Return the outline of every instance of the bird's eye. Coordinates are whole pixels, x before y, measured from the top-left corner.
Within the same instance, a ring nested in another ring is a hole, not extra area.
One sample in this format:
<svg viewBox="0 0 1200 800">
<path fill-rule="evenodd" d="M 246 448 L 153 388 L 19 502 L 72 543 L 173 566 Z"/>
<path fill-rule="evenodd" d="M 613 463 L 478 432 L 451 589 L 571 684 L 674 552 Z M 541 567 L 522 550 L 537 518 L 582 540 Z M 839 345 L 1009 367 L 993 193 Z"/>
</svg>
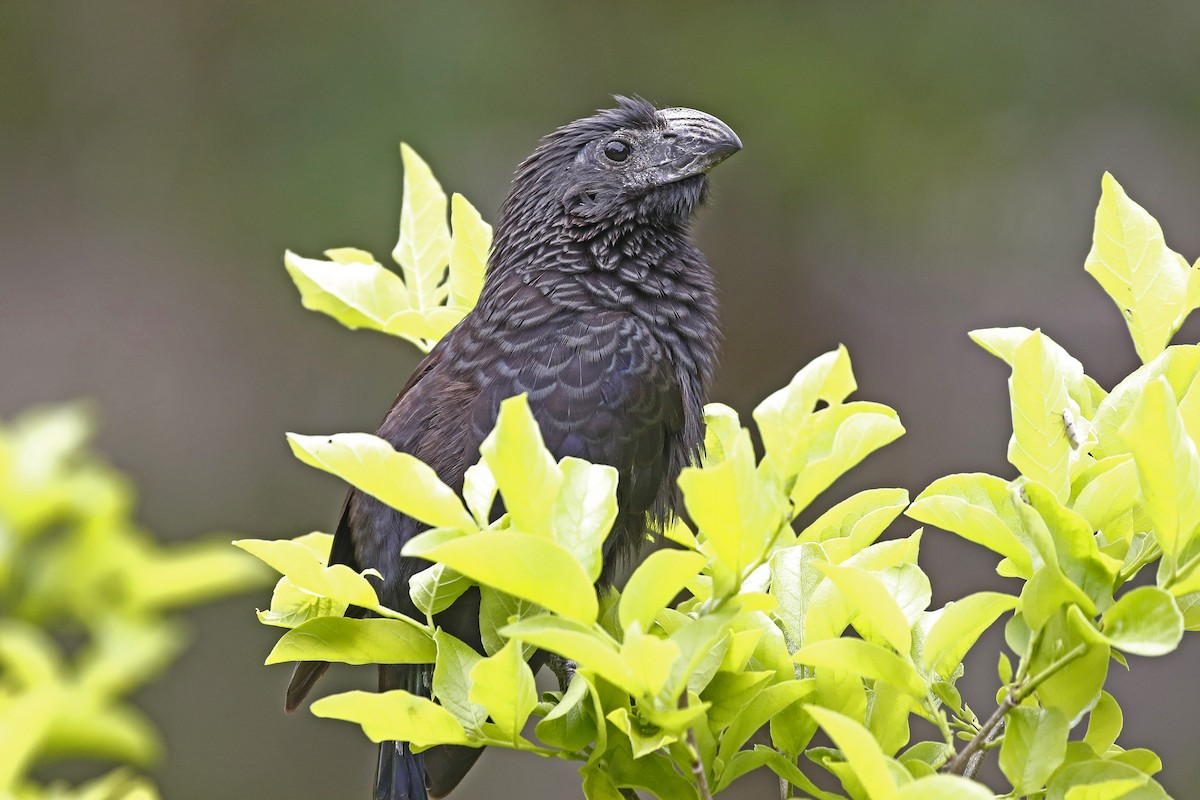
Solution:
<svg viewBox="0 0 1200 800">
<path fill-rule="evenodd" d="M 632 151 L 631 145 L 626 141 L 619 139 L 613 139 L 605 144 L 603 152 L 605 157 L 612 162 L 619 163 L 623 162 L 628 158 Z"/>
</svg>

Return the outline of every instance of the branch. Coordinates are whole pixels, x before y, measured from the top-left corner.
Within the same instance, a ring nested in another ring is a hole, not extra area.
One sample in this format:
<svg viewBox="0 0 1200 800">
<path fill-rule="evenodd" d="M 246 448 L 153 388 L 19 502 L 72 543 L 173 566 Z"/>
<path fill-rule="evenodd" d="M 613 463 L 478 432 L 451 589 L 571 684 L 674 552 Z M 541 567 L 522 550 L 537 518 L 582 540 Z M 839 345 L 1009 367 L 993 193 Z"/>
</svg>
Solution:
<svg viewBox="0 0 1200 800">
<path fill-rule="evenodd" d="M 688 727 L 686 742 L 691 757 L 693 777 L 701 800 L 714 800 L 708 783 L 705 769 L 701 760 L 694 728 Z"/>
<path fill-rule="evenodd" d="M 1088 648 L 1087 643 L 1080 643 L 1048 666 L 1042 671 L 1013 689 L 1004 699 L 995 711 L 979 729 L 966 746 L 942 767 L 942 771 L 951 774 L 956 774 L 971 778 L 978 770 L 986 753 L 985 747 L 991 743 L 999 734 L 1008 712 L 1013 708 L 1019 705 L 1033 693 L 1039 685 L 1086 652 Z"/>
</svg>

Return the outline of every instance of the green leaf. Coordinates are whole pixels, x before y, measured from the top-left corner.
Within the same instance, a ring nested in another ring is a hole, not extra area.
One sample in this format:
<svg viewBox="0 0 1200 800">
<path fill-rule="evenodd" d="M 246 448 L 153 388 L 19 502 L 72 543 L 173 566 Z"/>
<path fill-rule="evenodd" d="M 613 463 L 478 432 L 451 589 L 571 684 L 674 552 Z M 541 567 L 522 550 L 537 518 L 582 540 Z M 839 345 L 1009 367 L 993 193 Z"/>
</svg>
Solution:
<svg viewBox="0 0 1200 800">
<path fill-rule="evenodd" d="M 753 413 L 767 452 L 780 468 L 794 462 L 799 451 L 795 441 L 797 432 L 806 418 L 813 412 L 818 401 L 825 401 L 830 407 L 840 405 L 857 387 L 853 374 L 848 352 L 844 346 L 819 356 L 798 372 L 788 386 L 773 393 L 760 403 Z"/>
<path fill-rule="evenodd" d="M 1050 488 L 1061 502 L 1066 502 L 1070 493 L 1070 479 L 1069 470 L 1072 447 L 1064 426 L 1063 411 L 1071 410 L 1065 377 L 1056 360 L 1046 352 L 1049 348 L 1040 332 L 1036 331 L 1015 349 L 1012 374 L 1009 380 L 1013 426 L 1013 436 L 1008 449 L 1008 460 L 1025 476 Z"/>
<path fill-rule="evenodd" d="M 934 671 L 943 678 L 949 679 L 966 654 L 986 629 L 992 625 L 1001 615 L 1016 608 L 1019 600 L 1009 595 L 995 592 L 979 592 L 946 605 L 930 628 L 925 640 L 922 657 L 925 668 Z"/>
<path fill-rule="evenodd" d="M 333 661 L 352 664 L 392 664 L 433 663 L 436 652 L 432 638 L 424 629 L 403 620 L 378 618 L 356 619 L 341 617 L 320 617 L 308 621 L 285 633 L 272 650 L 264 663 L 271 664 L 292 661 Z"/>
<path fill-rule="evenodd" d="M 585 623 L 594 622 L 598 612 L 598 604 L 591 580 L 577 560 L 563 547 L 550 539 L 516 531 L 496 531 L 453 539 L 422 553 L 422 557 L 440 563 L 480 583 L 538 604 L 563 616 Z"/>
<path fill-rule="evenodd" d="M 1190 267 L 1182 256 L 1167 247 L 1159 223 L 1139 205 L 1130 199 L 1113 176 L 1106 172 L 1102 182 L 1102 196 L 1097 209 L 1093 245 L 1084 267 L 1101 285 L 1121 310 L 1142 361 L 1148 362 L 1162 351 L 1195 305 L 1195 298 L 1189 296 Z"/>
<path fill-rule="evenodd" d="M 478 731 L 487 720 L 487 708 L 471 699 L 473 668 L 483 661 L 483 657 L 467 644 L 438 628 L 433 635 L 437 653 L 432 680 L 432 692 L 443 707 L 450 711 L 466 730 L 473 733 Z"/>
<path fill-rule="evenodd" d="M 531 534 L 551 536 L 552 499 L 557 497 L 563 480 L 562 471 L 546 448 L 538 425 L 530 409 L 527 396 L 523 394 L 502 400 L 495 426 L 481 445 L 480 452 L 496 481 L 510 517 L 517 528 Z"/>
<path fill-rule="evenodd" d="M 1039 675 L 1080 644 L 1086 647 L 1083 655 L 1072 661 L 1044 680 L 1037 688 L 1037 697 L 1043 706 L 1057 708 L 1071 721 L 1094 704 L 1105 682 L 1110 661 L 1108 645 L 1077 606 L 1068 606 L 1049 620 L 1045 626 L 1030 663 L 1029 675 Z"/>
<path fill-rule="evenodd" d="M 766 688 L 773 677 L 775 673 L 764 671 L 740 672 L 718 671 L 700 695 L 702 699 L 712 704 L 708 712 L 708 723 L 713 732 L 720 732 L 734 722 L 746 706 Z"/>
<path fill-rule="evenodd" d="M 352 329 L 364 328 L 382 331 L 387 329 L 389 321 L 399 312 L 410 310 L 410 304 L 406 287 L 400 277 L 384 268 L 368 253 L 361 253 L 360 260 L 326 260 L 304 258 L 288 250 L 285 254 L 284 262 L 288 272 L 301 294 L 302 303 L 305 308 L 329 315 L 345 326 Z M 343 254 L 348 251 L 329 251 L 330 256 Z"/>
<path fill-rule="evenodd" d="M 911 626 L 900 607 L 887 588 L 875 575 L 860 569 L 821 564 L 820 567 L 841 592 L 851 606 L 856 609 L 860 633 L 868 639 L 880 638 L 903 656 L 908 656 L 912 644 Z"/>
<path fill-rule="evenodd" d="M 473 585 L 469 579 L 442 564 L 434 564 L 409 579 L 409 595 L 416 608 L 424 614 L 430 617 L 447 609 L 468 589 Z"/>
<path fill-rule="evenodd" d="M 702 554 L 678 550 L 658 550 L 647 556 L 630 577 L 621 595 L 619 606 L 619 620 L 622 628 L 627 629 L 636 621 L 643 630 L 648 630 L 658 612 L 668 604 L 683 588 L 685 584 L 705 566 L 707 560 Z"/>
<path fill-rule="evenodd" d="M 1195 443 L 1187 436 L 1178 412 L 1174 394 L 1165 379 L 1159 378 L 1146 386 L 1143 396 L 1121 428 L 1121 433 L 1134 455 L 1140 477 L 1143 499 L 1142 508 L 1153 523 L 1155 538 L 1166 557 L 1176 560 L 1185 552 L 1200 528 L 1200 457 Z"/>
<path fill-rule="evenodd" d="M 499 632 L 508 625 L 520 620 L 548 614 L 545 609 L 534 603 L 487 586 L 480 586 L 480 633 L 485 652 L 491 656 L 501 649 L 508 640 Z M 525 655 L 531 655 L 532 650 Z"/>
<path fill-rule="evenodd" d="M 1090 419 L 1095 412 L 1095 406 L 1103 398 L 1104 392 L 1095 382 L 1084 373 L 1083 365 L 1050 337 L 1041 332 L 1019 327 L 979 329 L 969 332 L 970 338 L 1011 367 L 1015 363 L 1017 348 L 1035 334 L 1041 338 L 1044 356 L 1054 361 L 1056 371 L 1060 372 L 1065 380 L 1069 395 L 1075 402 L 1085 419 Z"/>
<path fill-rule="evenodd" d="M 865 722 L 885 755 L 892 756 L 908 743 L 911 737 L 909 722 L 909 715 L 914 709 L 912 701 L 892 685 L 885 683 L 876 683 L 870 695 Z"/>
<path fill-rule="evenodd" d="M 258 620 L 265 625 L 292 628 L 310 619 L 326 616 L 343 616 L 348 604 L 328 598 L 316 595 L 299 588 L 286 577 L 281 576 L 272 595 L 271 608 L 267 611 L 257 611 Z"/>
<path fill-rule="evenodd" d="M 1065 800 L 1117 800 L 1130 797 L 1130 793 L 1146 784 L 1146 780 L 1142 778 L 1122 778 L 1073 787 L 1066 790 Z"/>
<path fill-rule="evenodd" d="M 483 285 L 492 236 L 492 229 L 467 199 L 456 192 L 451 199 L 451 215 L 452 237 L 449 259 L 450 304 L 465 309 L 474 307 Z"/>
<path fill-rule="evenodd" d="M 596 735 L 596 726 L 589 715 L 584 701 L 587 697 L 587 683 L 581 676 L 575 676 L 560 700 L 536 727 L 535 731 L 538 738 L 547 744 L 571 752 L 580 751 L 592 743 Z"/>
<path fill-rule="evenodd" d="M 1158 784 L 1132 767 L 1113 760 L 1097 760 L 1080 761 L 1066 766 L 1052 777 L 1048 787 L 1047 800 L 1065 800 L 1069 797 L 1074 800 L 1110 797 L 1115 788 L 1110 785 L 1115 781 L 1122 792 L 1115 796 L 1123 800 L 1169 800 L 1168 796 Z M 1090 796 L 1082 789 L 1096 787 L 1095 795 Z M 1106 789 L 1105 784 L 1110 784 Z"/>
<path fill-rule="evenodd" d="M 803 710 L 812 715 L 838 747 L 871 800 L 891 800 L 900 797 L 898 788 L 888 764 L 888 760 L 868 730 L 852 719 L 831 710 L 807 704 Z"/>
<path fill-rule="evenodd" d="M 825 576 L 819 565 L 828 561 L 820 544 L 804 543 L 778 551 L 774 554 L 770 563 L 771 580 L 771 592 L 778 602 L 775 614 L 787 638 L 789 649 L 793 652 L 805 642 L 804 633 L 811 599 L 818 585 L 824 580 Z"/>
<path fill-rule="evenodd" d="M 883 404 L 856 402 L 823 409 L 811 415 L 798 431 L 793 446 L 800 456 L 787 465 L 787 473 L 795 473 L 796 477 L 791 493 L 794 514 L 806 508 L 816 497 L 869 454 L 899 438 L 905 431 L 895 411 Z M 771 465 L 779 466 L 772 455 Z"/>
<path fill-rule="evenodd" d="M 1163 655 L 1176 649 L 1182 639 L 1184 628 L 1184 619 L 1172 596 L 1166 591 L 1155 586 L 1142 586 L 1127 592 L 1102 616 L 1101 622 L 1103 634 L 1110 644 L 1120 650 L 1138 655 L 1153 656 Z"/>
<path fill-rule="evenodd" d="M 874 643 L 856 639 L 840 638 L 820 641 L 805 645 L 794 654 L 793 659 L 798 663 L 809 665 L 818 669 L 833 669 L 888 683 L 918 699 L 922 699 L 928 694 L 929 688 L 911 662 Z"/>
<path fill-rule="evenodd" d="M 250 553 L 284 575 L 296 586 L 311 593 L 333 599 L 341 603 L 357 605 L 374 610 L 379 607 L 375 589 L 363 574 L 357 573 L 349 567 L 341 564 L 326 567 L 308 547 L 296 540 L 263 540 L 247 539 L 233 542 L 234 545 Z"/>
<path fill-rule="evenodd" d="M 1200 345 L 1178 345 L 1169 347 L 1151 362 L 1140 367 L 1120 382 L 1100 404 L 1092 422 L 1099 438 L 1099 444 L 1091 450 L 1093 457 L 1101 459 L 1131 452 L 1120 432 L 1120 428 L 1132 414 L 1148 386 L 1161 378 L 1166 378 L 1176 398 L 1183 397 L 1200 372 Z"/>
<path fill-rule="evenodd" d="M 999 478 L 979 473 L 949 475 L 934 482 L 919 495 L 905 513 L 912 519 L 944 529 L 996 552 L 1010 560 L 1020 576 L 1027 578 L 1032 576 L 1033 564 L 1029 550 L 1016 531 L 1022 530 L 1022 523 L 1012 500 L 1008 483 Z"/>
<path fill-rule="evenodd" d="M 1078 514 L 1085 518 L 1093 531 L 1105 530 L 1110 522 L 1133 507 L 1142 496 L 1136 465 L 1131 455 L 1121 455 L 1107 458 L 1097 462 L 1079 475 L 1074 488 L 1071 508 Z"/>
<path fill-rule="evenodd" d="M 717 758 L 727 764 L 752 735 L 765 726 L 774 717 L 785 712 L 792 714 L 801 713 L 800 708 L 794 705 L 815 691 L 815 682 L 811 680 L 789 680 L 768 687 L 751 700 L 725 732 L 721 739 Z"/>
<path fill-rule="evenodd" d="M 620 654 L 629 673 L 636 677 L 639 695 L 652 696 L 660 691 L 670 676 L 675 662 L 681 654 L 679 646 L 672 641 L 641 633 L 637 625 L 633 625 L 626 631 L 625 638 L 620 649 Z"/>
<path fill-rule="evenodd" d="M 1012 785 L 1015 795 L 1026 795 L 1041 789 L 1065 758 L 1069 723 L 1062 712 L 1054 708 L 1017 707 L 1010 710 L 1006 717 L 1004 737 L 999 759 L 1001 769 Z"/>
<path fill-rule="evenodd" d="M 981 784 L 955 775 L 931 775 L 899 787 L 898 800 L 993 800 L 994 796 L 991 791 Z"/>
<path fill-rule="evenodd" d="M 820 542 L 835 538 L 850 538 L 856 544 L 856 550 L 872 544 L 903 511 L 910 501 L 906 489 L 874 489 L 861 492 L 835 505 L 819 517 L 798 536 L 798 542 Z"/>
<path fill-rule="evenodd" d="M 738 413 L 729 406 L 719 403 L 709 403 L 704 406 L 705 439 L 702 460 L 703 466 L 713 466 L 728 458 L 728 450 L 734 444 L 742 429 Z"/>
<path fill-rule="evenodd" d="M 288 440 L 294 454 L 302 462 L 335 475 L 384 503 L 430 526 L 467 531 L 477 531 L 477 526 L 456 493 L 440 480 L 434 470 L 412 455 L 398 452 L 386 441 L 370 434 L 348 433 L 329 436 L 304 436 L 288 433 Z"/>
<path fill-rule="evenodd" d="M 760 479 L 755 466 L 753 447 L 748 432 L 743 430 L 732 444 L 726 460 L 712 467 L 688 467 L 683 470 L 678 481 L 683 493 L 688 513 L 699 527 L 702 548 L 714 557 L 737 578 L 761 559 L 783 522 L 782 500 L 770 482 Z"/>
<path fill-rule="evenodd" d="M 467 468 L 464 474 L 463 497 L 467 506 L 480 528 L 487 527 L 490 521 L 490 515 L 498 489 L 495 479 L 486 463 L 482 460 Z"/>
<path fill-rule="evenodd" d="M 1083 741 L 1097 753 L 1103 755 L 1113 746 L 1123 727 L 1123 714 L 1116 700 L 1108 692 L 1101 692 L 1100 697 L 1095 706 L 1090 710 L 1088 726 Z"/>
<path fill-rule="evenodd" d="M 477 662 L 470 672 L 469 701 L 484 707 L 505 738 L 515 744 L 519 740 L 522 727 L 537 703 L 537 694 L 532 672 L 523 657 L 520 647 L 515 641 L 511 641 L 495 655 Z"/>
<path fill-rule="evenodd" d="M 440 300 L 437 291 L 450 257 L 451 239 L 447 224 L 447 200 L 444 192 L 428 166 L 410 146 L 401 143 L 401 151 L 404 168 L 403 195 L 399 239 L 391 255 L 402 268 L 412 307 L 421 308 L 436 305 Z"/>
<path fill-rule="evenodd" d="M 664 747 L 679 740 L 679 735 L 646 725 L 632 716 L 626 708 L 618 708 L 608 714 L 607 719 L 628 738 L 634 759 L 639 759 Z"/>
<path fill-rule="evenodd" d="M 567 619 L 545 616 L 540 616 L 523 620 L 504 628 L 501 632 L 504 636 L 522 641 L 577 662 L 580 670 L 589 670 L 630 694 L 638 695 L 640 687 L 640 678 L 632 674 L 617 645 L 604 634 L 592 628 Z"/>
<path fill-rule="evenodd" d="M 617 515 L 617 470 L 607 465 L 594 465 L 579 459 L 566 457 L 560 463 L 562 482 L 560 491 L 552 506 L 550 524 L 556 540 L 575 555 L 593 581 L 599 579 L 603 564 L 602 545 Z"/>
<path fill-rule="evenodd" d="M 373 742 L 395 740 L 408 742 L 419 749 L 439 744 L 469 744 L 469 740 L 462 726 L 449 711 L 427 698 L 416 696 L 402 690 L 394 690 L 381 693 L 353 691 L 317 699 L 311 706 L 312 713 L 318 717 L 344 720 L 358 724 Z"/>
</svg>

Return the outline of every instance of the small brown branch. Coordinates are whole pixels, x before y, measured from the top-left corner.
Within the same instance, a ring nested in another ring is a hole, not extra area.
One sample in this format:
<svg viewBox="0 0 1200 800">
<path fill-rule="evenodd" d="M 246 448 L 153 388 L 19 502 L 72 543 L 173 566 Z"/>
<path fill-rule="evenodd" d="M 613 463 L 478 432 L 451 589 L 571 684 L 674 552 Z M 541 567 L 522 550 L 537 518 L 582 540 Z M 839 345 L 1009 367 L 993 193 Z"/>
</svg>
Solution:
<svg viewBox="0 0 1200 800">
<path fill-rule="evenodd" d="M 693 778 L 701 800 L 714 800 L 707 779 L 706 770 L 701 760 L 694 728 L 688 727 L 686 741 L 692 763 Z"/>
<path fill-rule="evenodd" d="M 943 766 L 941 771 L 970 778 L 979 770 L 988 747 L 999 735 L 1008 712 L 1019 705 L 1033 693 L 1039 685 L 1085 653 L 1088 648 L 1087 643 L 1081 643 L 1053 662 L 1043 670 L 1011 690 L 994 712 L 979 729 L 966 746 Z"/>
</svg>

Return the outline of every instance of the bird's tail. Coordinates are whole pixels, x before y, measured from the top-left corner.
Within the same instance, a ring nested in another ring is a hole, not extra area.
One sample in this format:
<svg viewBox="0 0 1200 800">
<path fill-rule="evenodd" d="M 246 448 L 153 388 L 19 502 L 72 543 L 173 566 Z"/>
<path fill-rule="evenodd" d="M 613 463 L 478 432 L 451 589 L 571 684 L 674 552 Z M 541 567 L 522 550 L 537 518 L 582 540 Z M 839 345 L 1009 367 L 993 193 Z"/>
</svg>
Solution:
<svg viewBox="0 0 1200 800">
<path fill-rule="evenodd" d="M 413 753 L 409 745 L 403 742 L 387 741 L 381 742 L 375 788 L 374 800 L 429 800 L 425 782 L 425 772 L 422 754 Z"/>
</svg>

